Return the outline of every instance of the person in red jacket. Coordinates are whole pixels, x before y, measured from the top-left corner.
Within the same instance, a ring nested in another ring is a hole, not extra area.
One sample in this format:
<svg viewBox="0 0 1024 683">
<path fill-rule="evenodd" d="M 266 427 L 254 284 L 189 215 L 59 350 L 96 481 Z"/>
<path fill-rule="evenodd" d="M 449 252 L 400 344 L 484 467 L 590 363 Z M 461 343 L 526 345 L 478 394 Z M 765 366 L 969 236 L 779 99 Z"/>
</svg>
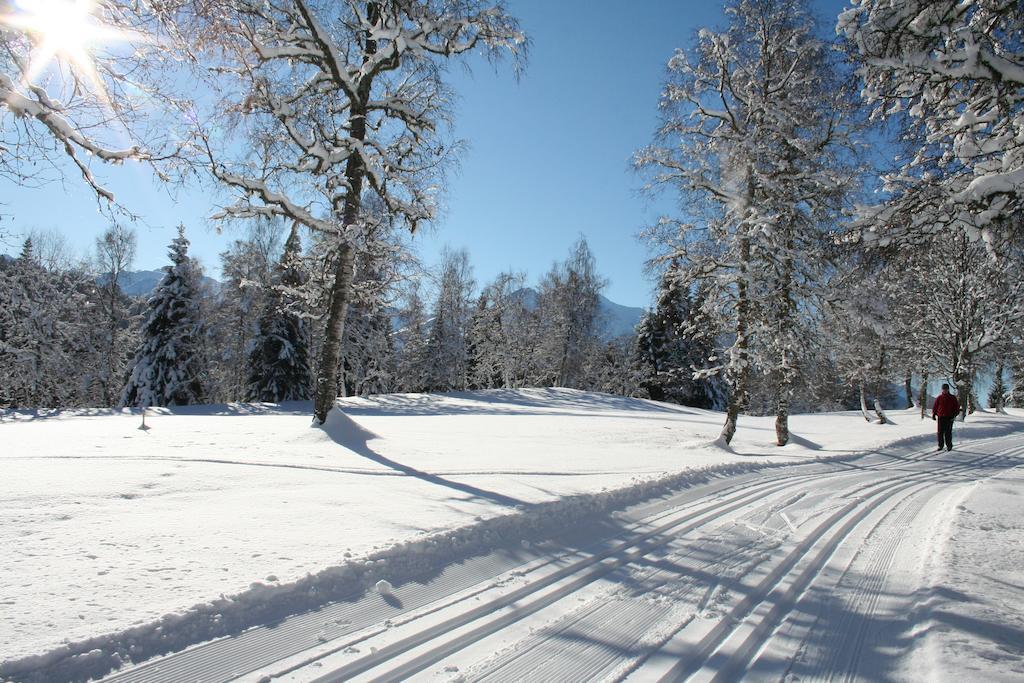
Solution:
<svg viewBox="0 0 1024 683">
<path fill-rule="evenodd" d="M 960 405 L 956 397 L 949 392 L 949 384 L 943 384 L 941 392 L 935 399 L 932 410 L 932 418 L 937 421 L 938 451 L 942 451 L 944 447 L 948 451 L 952 451 L 952 435 L 953 421 L 960 411 Z"/>
</svg>

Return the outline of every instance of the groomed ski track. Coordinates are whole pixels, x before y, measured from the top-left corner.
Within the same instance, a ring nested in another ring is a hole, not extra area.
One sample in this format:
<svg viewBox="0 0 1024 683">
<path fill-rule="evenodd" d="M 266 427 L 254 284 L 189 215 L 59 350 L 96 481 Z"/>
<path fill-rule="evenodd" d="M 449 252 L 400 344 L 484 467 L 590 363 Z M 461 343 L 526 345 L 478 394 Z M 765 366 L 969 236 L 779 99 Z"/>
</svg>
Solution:
<svg viewBox="0 0 1024 683">
<path fill-rule="evenodd" d="M 693 680 L 849 680 L 885 678 L 899 653 L 881 646 L 907 643 L 903 615 L 914 608 L 917 584 L 892 568 L 901 553 L 921 552 L 906 544 L 929 527 L 934 510 L 954 505 L 955 497 L 977 482 L 1024 464 L 1024 434 L 970 441 L 952 454 L 910 445 L 869 454 L 857 459 L 778 468 L 725 478 L 643 504 L 539 544 L 500 551 L 451 566 L 432 578 L 396 586 L 393 592 L 367 594 L 355 602 L 342 602 L 141 664 L 103 679 L 118 682 L 426 680 L 490 681 Z"/>
</svg>

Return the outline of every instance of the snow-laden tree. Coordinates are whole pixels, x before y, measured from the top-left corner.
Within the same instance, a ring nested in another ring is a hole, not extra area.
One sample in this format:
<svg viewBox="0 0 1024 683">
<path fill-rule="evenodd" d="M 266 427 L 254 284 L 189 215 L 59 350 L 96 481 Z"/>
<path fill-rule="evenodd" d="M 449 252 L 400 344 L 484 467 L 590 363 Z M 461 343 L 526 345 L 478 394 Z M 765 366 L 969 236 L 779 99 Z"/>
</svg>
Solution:
<svg viewBox="0 0 1024 683">
<path fill-rule="evenodd" d="M 1009 391 L 1008 387 L 1005 381 L 1005 367 L 1003 362 L 999 361 L 995 369 L 993 377 L 993 382 L 988 397 L 988 406 L 998 411 L 1002 411 L 1006 404 Z"/>
<path fill-rule="evenodd" d="M 166 3 L 108 0 L 97 2 L 32 1 L 0 0 L 0 177 L 19 185 L 36 186 L 64 175 L 64 169 L 70 166 L 96 194 L 103 209 L 115 204 L 115 196 L 106 183 L 95 174 L 100 164 L 119 165 L 127 161 L 155 162 L 175 154 L 174 131 L 154 95 L 174 83 L 160 75 L 175 60 L 166 58 L 180 47 L 182 39 L 164 11 Z"/>
<path fill-rule="evenodd" d="M 95 297 L 95 287 L 81 271 L 52 271 L 39 262 L 31 237 L 25 241 L 19 257 L 0 269 L 0 405 L 13 408 L 54 408 L 97 405 L 90 392 L 90 382 L 100 364 L 99 343 Z"/>
<path fill-rule="evenodd" d="M 503 387 L 500 366 L 497 362 L 497 348 L 500 343 L 501 317 L 500 310 L 492 303 L 489 293 L 485 287 L 480 294 L 470 315 L 466 333 L 467 365 L 467 388 L 472 389 L 487 389 Z"/>
<path fill-rule="evenodd" d="M 310 332 L 303 289 L 309 278 L 303 258 L 301 241 L 297 223 L 293 225 L 279 261 L 275 266 L 258 321 L 255 335 L 248 348 L 247 379 L 245 400 L 275 403 L 294 400 L 306 400 L 311 397 L 312 379 L 309 354 Z"/>
<path fill-rule="evenodd" d="M 696 379 L 692 376 L 714 355 L 715 328 L 708 320 L 696 320 L 694 314 L 701 307 L 694 305 L 693 296 L 681 282 L 678 263 L 671 261 L 659 281 L 654 310 L 645 313 L 637 327 L 632 360 L 637 384 L 651 399 L 702 408 L 721 409 L 725 404 L 725 389 L 719 377 L 713 376 Z"/>
<path fill-rule="evenodd" d="M 966 233 L 959 231 L 935 236 L 923 243 L 899 265 L 901 274 L 908 276 L 908 283 L 893 300 L 893 315 L 898 319 L 912 322 L 906 333 L 935 374 L 952 379 L 966 415 L 969 402 L 978 405 L 973 398 L 975 376 L 994 359 L 993 354 L 1010 343 L 1024 326 L 1024 269 L 1019 259 L 1006 254 L 994 259 L 980 241 L 972 241 Z"/>
<path fill-rule="evenodd" d="M 779 445 L 787 443 L 789 404 L 802 353 L 798 322 L 802 307 L 815 295 L 827 262 L 820 250 L 853 175 L 848 166 L 850 100 L 828 46 L 814 36 L 814 21 L 802 0 L 736 0 L 725 7 L 729 25 L 724 31 L 701 30 L 692 51 L 678 50 L 669 62 L 669 78 L 662 97 L 663 120 L 656 144 L 636 154 L 636 166 L 652 174 L 651 189 L 666 187 L 678 192 L 688 214 L 681 220 L 665 219 L 650 233 L 666 259 L 679 259 L 681 288 L 700 283 L 709 292 L 700 314 L 722 321 L 733 343 L 704 373 L 724 373 L 730 392 L 722 438 L 728 444 L 734 435 L 739 414 L 748 405 L 751 374 L 758 367 L 779 377 L 776 430 Z"/>
<path fill-rule="evenodd" d="M 345 318 L 351 300 L 357 245 L 365 229 L 362 207 L 365 191 L 380 198 L 387 219 L 411 229 L 435 216 L 437 182 L 456 146 L 448 137 L 451 96 L 442 77 L 446 60 L 479 48 L 494 56 L 506 50 L 519 55 L 525 38 L 500 2 L 484 0 L 343 0 L 227 0 L 199 10 L 198 29 L 207 38 L 218 72 L 238 77 L 222 84 L 213 127 L 199 116 L 199 131 L 213 176 L 236 195 L 237 201 L 218 212 L 217 217 L 283 216 L 331 238 L 338 246 L 316 379 L 315 420 L 322 424 L 337 395 L 337 371 L 342 355 Z"/>
<path fill-rule="evenodd" d="M 206 397 L 207 362 L 204 352 L 205 325 L 201 315 L 200 267 L 188 254 L 189 241 L 185 238 L 184 227 L 180 226 L 169 248 L 170 266 L 165 266 L 165 274 L 148 301 L 148 310 L 142 326 L 140 347 L 135 354 L 121 400 L 121 406 L 133 407 L 190 405 L 203 402 Z"/>
<path fill-rule="evenodd" d="M 98 303 L 102 317 L 102 367 L 96 369 L 96 379 L 99 386 L 103 406 L 113 406 L 119 397 L 128 363 L 134 346 L 130 318 L 130 301 L 121 288 L 123 275 L 130 269 L 137 250 L 137 236 L 135 230 L 116 223 L 95 239 L 95 267 L 99 274 L 98 283 L 99 298 Z"/>
<path fill-rule="evenodd" d="M 345 340 L 342 351 L 341 382 L 345 395 L 362 395 L 391 392 L 397 387 L 397 362 L 392 314 L 401 284 L 420 268 L 419 263 L 400 227 L 384 219 L 384 207 L 370 197 L 364 207 L 366 232 L 358 244 L 352 290 L 352 300 L 347 318 Z"/>
<path fill-rule="evenodd" d="M 1024 335 L 1018 335 L 1016 338 L 1016 353 L 1011 356 L 1012 370 L 1012 384 L 1007 396 L 1007 405 L 1019 408 L 1024 408 L 1024 355 L 1020 350 L 1022 345 L 1024 345 Z"/>
<path fill-rule="evenodd" d="M 501 272 L 483 288 L 472 313 L 467 334 L 467 348 L 469 360 L 468 378 L 470 387 L 480 389 L 521 387 L 529 374 L 531 338 L 535 331 L 530 324 L 534 317 L 524 301 L 524 275 L 508 272 Z"/>
<path fill-rule="evenodd" d="M 401 285 L 420 267 L 401 226 L 386 220 L 383 207 L 370 196 L 364 202 L 361 223 L 365 228 L 353 246 L 355 252 L 350 304 L 347 313 L 341 360 L 338 371 L 339 386 L 345 395 L 361 395 L 393 391 L 396 386 L 396 363 L 394 331 L 391 318 Z M 338 243 L 330 237 L 314 232 L 309 258 L 312 263 L 310 280 L 305 289 L 309 292 L 310 310 L 314 319 L 313 350 L 314 358 L 320 357 L 324 339 L 325 311 L 330 300 L 339 252 Z"/>
<path fill-rule="evenodd" d="M 282 226 L 279 221 L 258 220 L 248 223 L 245 237 L 232 241 L 220 255 L 222 279 L 216 293 L 208 303 L 204 312 L 211 347 L 209 355 L 211 379 L 206 388 L 210 401 L 226 402 L 243 400 L 247 393 L 250 349 L 257 333 L 257 327 L 268 302 L 275 265 L 281 251 Z"/>
<path fill-rule="evenodd" d="M 622 396 L 636 396 L 640 390 L 633 367 L 632 358 L 632 338 L 626 336 L 606 341 L 596 346 L 596 352 L 588 356 L 585 366 L 585 382 L 584 386 L 586 390 Z"/>
<path fill-rule="evenodd" d="M 608 282 L 598 274 L 594 257 L 584 237 L 580 236 L 571 248 L 567 260 L 555 264 L 541 281 L 537 299 L 539 322 L 540 363 L 544 379 L 543 384 L 572 388 L 583 388 L 585 381 L 585 363 L 589 355 L 596 351 L 599 295 Z"/>
<path fill-rule="evenodd" d="M 405 392 L 422 392 L 425 385 L 426 367 L 426 348 L 429 326 L 419 278 L 413 278 L 406 285 L 400 299 L 397 314 L 397 327 L 395 337 L 395 344 L 397 359 L 397 390 Z"/>
<path fill-rule="evenodd" d="M 1007 225 L 998 218 L 1020 213 L 1024 207 L 1024 5 L 1016 0 L 854 0 L 854 6 L 840 14 L 837 30 L 848 38 L 848 51 L 860 65 L 864 99 L 872 106 L 874 118 L 896 120 L 909 151 L 896 171 L 883 178 L 891 199 L 866 211 L 865 224 L 873 229 L 866 234 L 886 240 L 935 231 L 949 225 L 960 226 L 975 240 L 979 235 L 998 244 Z"/>
<path fill-rule="evenodd" d="M 467 386 L 468 352 L 466 335 L 472 307 L 471 297 L 475 285 L 468 253 L 463 249 L 453 251 L 446 249 L 443 254 L 437 284 L 437 293 L 431 316 L 425 352 L 425 390 L 430 391 L 464 390 Z"/>
</svg>

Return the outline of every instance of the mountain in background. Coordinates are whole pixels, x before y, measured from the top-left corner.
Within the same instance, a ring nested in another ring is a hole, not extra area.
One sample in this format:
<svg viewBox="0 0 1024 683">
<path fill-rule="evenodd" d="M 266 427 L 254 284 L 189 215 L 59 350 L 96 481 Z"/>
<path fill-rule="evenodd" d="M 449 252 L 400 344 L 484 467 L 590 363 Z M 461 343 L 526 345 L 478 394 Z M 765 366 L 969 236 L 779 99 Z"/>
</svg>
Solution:
<svg viewBox="0 0 1024 683">
<path fill-rule="evenodd" d="M 165 274 L 161 268 L 156 270 L 136 271 L 127 271 L 121 274 L 119 283 L 122 290 L 126 295 L 134 297 L 148 297 L 158 284 Z M 220 288 L 220 282 L 204 275 L 201 280 L 202 284 L 216 291 Z M 105 283 L 110 274 L 103 274 L 96 279 L 99 284 Z"/>
<path fill-rule="evenodd" d="M 644 308 L 626 306 L 614 302 L 599 294 L 599 319 L 598 323 L 602 339 L 609 340 L 624 336 L 632 336 L 638 323 L 645 312 Z"/>
<path fill-rule="evenodd" d="M 598 335 L 602 340 L 607 341 L 625 336 L 632 336 L 638 323 L 645 312 L 644 308 L 626 306 L 614 302 L 599 293 L 598 310 Z M 538 297 L 537 291 L 528 287 L 517 291 L 514 295 L 520 297 L 528 309 L 536 308 Z"/>
</svg>

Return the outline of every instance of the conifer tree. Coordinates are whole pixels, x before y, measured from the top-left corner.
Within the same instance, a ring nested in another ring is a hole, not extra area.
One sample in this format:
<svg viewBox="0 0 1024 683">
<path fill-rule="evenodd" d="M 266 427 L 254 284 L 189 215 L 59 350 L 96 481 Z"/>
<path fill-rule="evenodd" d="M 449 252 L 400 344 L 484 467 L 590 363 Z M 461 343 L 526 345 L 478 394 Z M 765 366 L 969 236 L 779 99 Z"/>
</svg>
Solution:
<svg viewBox="0 0 1024 683">
<path fill-rule="evenodd" d="M 424 303 L 420 291 L 420 283 L 418 279 L 413 279 L 408 283 L 398 311 L 398 329 L 396 333 L 397 377 L 397 389 L 406 392 L 422 392 L 425 384 L 426 346 L 428 326 Z"/>
<path fill-rule="evenodd" d="M 426 391 L 439 391 L 464 390 L 467 385 L 467 368 L 468 360 L 466 338 L 471 306 L 470 298 L 474 283 L 468 254 L 465 250 L 445 251 L 443 256 L 437 294 L 425 351 L 426 355 Z"/>
<path fill-rule="evenodd" d="M 246 400 L 277 403 L 292 400 L 308 400 L 312 394 L 312 378 L 309 355 L 310 330 L 303 309 L 302 289 L 308 279 L 302 256 L 301 239 L 298 232 L 298 225 L 294 223 L 281 257 L 274 270 L 266 301 L 258 322 L 255 338 L 249 348 Z"/>
<path fill-rule="evenodd" d="M 141 345 L 135 355 L 121 401 L 121 406 L 179 406 L 200 403 L 207 397 L 204 382 L 207 372 L 203 343 L 205 328 L 201 315 L 200 267 L 188 254 L 189 242 L 184 235 L 184 226 L 178 226 L 178 236 L 169 244 L 171 265 L 165 267 L 165 274 L 147 304 L 148 310 L 141 332 Z"/>
<path fill-rule="evenodd" d="M 999 363 L 996 368 L 992 386 L 988 398 L 988 402 L 990 407 L 998 411 L 1002 410 L 1006 403 L 1008 392 L 1008 388 L 1006 384 L 1004 375 L 1005 371 L 1003 363 Z"/>
<path fill-rule="evenodd" d="M 232 241 L 228 249 L 220 253 L 222 280 L 213 304 L 204 312 L 213 348 L 210 357 L 212 380 L 207 387 L 208 397 L 218 401 L 243 401 L 248 393 L 249 355 L 256 336 L 260 318 L 266 310 L 273 285 L 274 263 L 281 249 L 281 224 L 277 221 L 260 220 L 250 223 L 246 236 L 242 239 Z"/>
<path fill-rule="evenodd" d="M 698 319 L 700 306 L 696 305 L 681 277 L 679 263 L 671 262 L 660 279 L 655 309 L 645 314 L 638 326 L 634 346 L 633 361 L 638 384 L 653 400 L 666 401 L 694 407 L 717 409 L 723 407 L 724 388 L 719 377 L 702 375 L 696 380 L 694 374 L 700 372 L 714 355 L 714 332 L 708 321 Z"/>
</svg>

